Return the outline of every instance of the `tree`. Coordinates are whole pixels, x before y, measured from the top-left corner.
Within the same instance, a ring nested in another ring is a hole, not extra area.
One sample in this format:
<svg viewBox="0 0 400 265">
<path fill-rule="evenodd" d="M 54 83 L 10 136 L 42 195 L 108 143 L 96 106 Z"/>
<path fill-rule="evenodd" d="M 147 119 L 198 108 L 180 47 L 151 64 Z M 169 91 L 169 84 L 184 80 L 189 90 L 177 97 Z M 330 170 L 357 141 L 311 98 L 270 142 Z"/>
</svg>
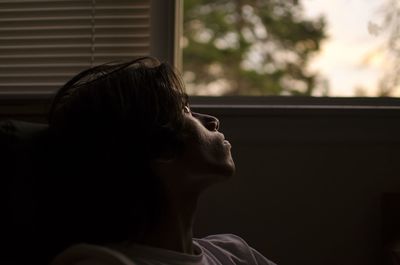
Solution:
<svg viewBox="0 0 400 265">
<path fill-rule="evenodd" d="M 188 91 L 197 94 L 218 82 L 221 93 L 229 95 L 245 94 L 256 95 L 312 95 L 316 90 L 319 78 L 316 73 L 312 73 L 307 69 L 311 56 L 319 51 L 321 42 L 325 37 L 325 23 L 323 17 L 313 20 L 303 19 L 302 6 L 299 0 L 184 0 L 184 33 L 183 48 L 184 66 L 184 77 L 188 85 Z"/>
<path fill-rule="evenodd" d="M 381 48 L 385 53 L 385 69 L 378 86 L 378 96 L 386 97 L 389 96 L 399 96 L 400 84 L 400 6 L 398 0 L 385 0 L 381 7 L 381 12 L 383 15 L 383 20 L 380 26 L 374 23 L 369 22 L 369 29 L 370 33 L 377 35 L 383 32 L 386 33 L 386 40 L 385 45 Z"/>
</svg>

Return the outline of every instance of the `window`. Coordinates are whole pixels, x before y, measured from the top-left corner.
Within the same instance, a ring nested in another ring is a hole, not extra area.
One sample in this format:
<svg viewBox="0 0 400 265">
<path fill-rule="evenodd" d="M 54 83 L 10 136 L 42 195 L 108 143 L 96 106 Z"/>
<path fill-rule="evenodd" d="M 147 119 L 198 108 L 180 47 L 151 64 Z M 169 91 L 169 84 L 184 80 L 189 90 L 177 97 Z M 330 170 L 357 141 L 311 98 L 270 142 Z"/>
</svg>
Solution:
<svg viewBox="0 0 400 265">
<path fill-rule="evenodd" d="M 230 1 L 226 0 L 212 1 L 185 0 L 184 14 L 183 61 L 183 71 L 189 92 L 193 95 L 205 95 L 209 96 L 230 95 L 309 96 L 350 97 L 400 97 L 399 60 L 400 49 L 398 26 L 400 5 L 394 0 L 348 1 L 344 0 L 332 1 L 292 0 Z"/>
<path fill-rule="evenodd" d="M 169 0 L 33 0 L 0 0 L 0 94 L 25 95 L 34 94 L 47 95 L 52 93 L 76 73 L 91 66 L 111 61 L 131 59 L 151 54 L 167 61 L 174 62 L 175 32 L 174 23 L 177 1 Z"/>
<path fill-rule="evenodd" d="M 182 70 L 189 94 L 212 96 L 226 95 L 267 96 L 327 96 L 331 97 L 368 96 L 396 96 L 400 94 L 397 77 L 398 42 L 395 27 L 397 17 L 393 15 L 399 8 L 394 0 L 348 1 L 342 0 L 325 3 L 309 0 L 253 1 L 134 0 L 0 0 L 0 94 L 23 95 L 37 94 L 50 95 L 74 74 L 90 66 L 110 61 L 151 55 L 170 62 Z M 341 41 L 336 34 L 347 29 L 344 35 L 352 35 L 358 38 L 358 42 Z M 183 53 L 183 68 L 180 67 L 181 46 Z M 184 38 L 179 39 L 181 32 Z M 381 7 L 385 11 L 379 13 Z"/>
</svg>

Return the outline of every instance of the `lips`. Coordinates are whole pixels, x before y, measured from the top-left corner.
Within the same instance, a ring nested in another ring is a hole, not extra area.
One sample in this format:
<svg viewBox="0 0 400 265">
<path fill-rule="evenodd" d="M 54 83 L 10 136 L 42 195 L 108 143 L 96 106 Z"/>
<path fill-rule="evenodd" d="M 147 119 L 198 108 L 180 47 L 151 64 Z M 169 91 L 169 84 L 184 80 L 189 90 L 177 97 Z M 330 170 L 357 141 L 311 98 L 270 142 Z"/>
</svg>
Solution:
<svg viewBox="0 0 400 265">
<path fill-rule="evenodd" d="M 228 146 L 231 147 L 231 145 L 229 141 L 225 139 L 225 138 L 224 134 L 220 133 L 223 144 Z"/>
<path fill-rule="evenodd" d="M 222 133 L 223 140 L 223 144 L 226 145 L 231 146 L 230 142 L 227 140 L 226 140 L 224 135 Z"/>
</svg>

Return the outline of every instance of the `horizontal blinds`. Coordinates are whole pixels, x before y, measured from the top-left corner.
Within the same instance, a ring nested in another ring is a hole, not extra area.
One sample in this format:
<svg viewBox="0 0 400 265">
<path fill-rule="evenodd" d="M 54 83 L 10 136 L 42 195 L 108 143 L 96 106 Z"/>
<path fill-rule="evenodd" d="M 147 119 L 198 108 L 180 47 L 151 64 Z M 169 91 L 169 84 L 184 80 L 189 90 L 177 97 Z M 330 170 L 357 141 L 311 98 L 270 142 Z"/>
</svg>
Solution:
<svg viewBox="0 0 400 265">
<path fill-rule="evenodd" d="M 28 0 L 0 0 L 0 93 L 52 93 L 78 72 L 91 66 L 111 61 L 131 59 L 149 54 L 150 46 L 150 0 L 44 0 L 40 1 Z"/>
</svg>

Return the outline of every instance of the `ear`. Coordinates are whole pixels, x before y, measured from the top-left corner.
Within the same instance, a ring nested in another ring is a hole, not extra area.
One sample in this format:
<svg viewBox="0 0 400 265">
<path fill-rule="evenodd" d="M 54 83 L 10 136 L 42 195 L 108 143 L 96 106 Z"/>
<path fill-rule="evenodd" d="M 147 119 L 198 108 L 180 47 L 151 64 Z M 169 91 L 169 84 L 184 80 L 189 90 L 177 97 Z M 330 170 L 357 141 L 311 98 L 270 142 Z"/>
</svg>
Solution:
<svg viewBox="0 0 400 265">
<path fill-rule="evenodd" d="M 154 159 L 151 163 L 151 167 L 154 173 L 158 176 L 162 178 L 163 178 L 172 174 L 170 173 L 173 172 L 176 164 L 176 160 L 175 157 L 171 156 L 164 156 Z"/>
<path fill-rule="evenodd" d="M 158 164 L 162 164 L 164 165 L 173 163 L 175 160 L 175 158 L 173 157 L 162 157 L 160 158 L 155 159 L 154 158 L 153 163 Z"/>
<path fill-rule="evenodd" d="M 156 158 L 153 159 L 151 163 L 152 169 L 161 174 L 165 174 L 165 173 L 170 171 L 177 166 L 177 162 L 178 162 L 180 156 L 176 149 L 170 146 L 164 146 L 159 152 Z"/>
<path fill-rule="evenodd" d="M 166 165 L 171 165 L 175 162 L 176 158 L 176 154 L 171 151 L 163 151 L 159 156 L 152 161 L 152 164 L 153 168 L 158 168 L 168 166 Z"/>
<path fill-rule="evenodd" d="M 177 153 L 175 149 L 169 146 L 167 146 L 160 151 L 158 158 L 154 159 L 157 160 L 160 162 L 169 162 L 177 159 L 178 154 Z"/>
</svg>

